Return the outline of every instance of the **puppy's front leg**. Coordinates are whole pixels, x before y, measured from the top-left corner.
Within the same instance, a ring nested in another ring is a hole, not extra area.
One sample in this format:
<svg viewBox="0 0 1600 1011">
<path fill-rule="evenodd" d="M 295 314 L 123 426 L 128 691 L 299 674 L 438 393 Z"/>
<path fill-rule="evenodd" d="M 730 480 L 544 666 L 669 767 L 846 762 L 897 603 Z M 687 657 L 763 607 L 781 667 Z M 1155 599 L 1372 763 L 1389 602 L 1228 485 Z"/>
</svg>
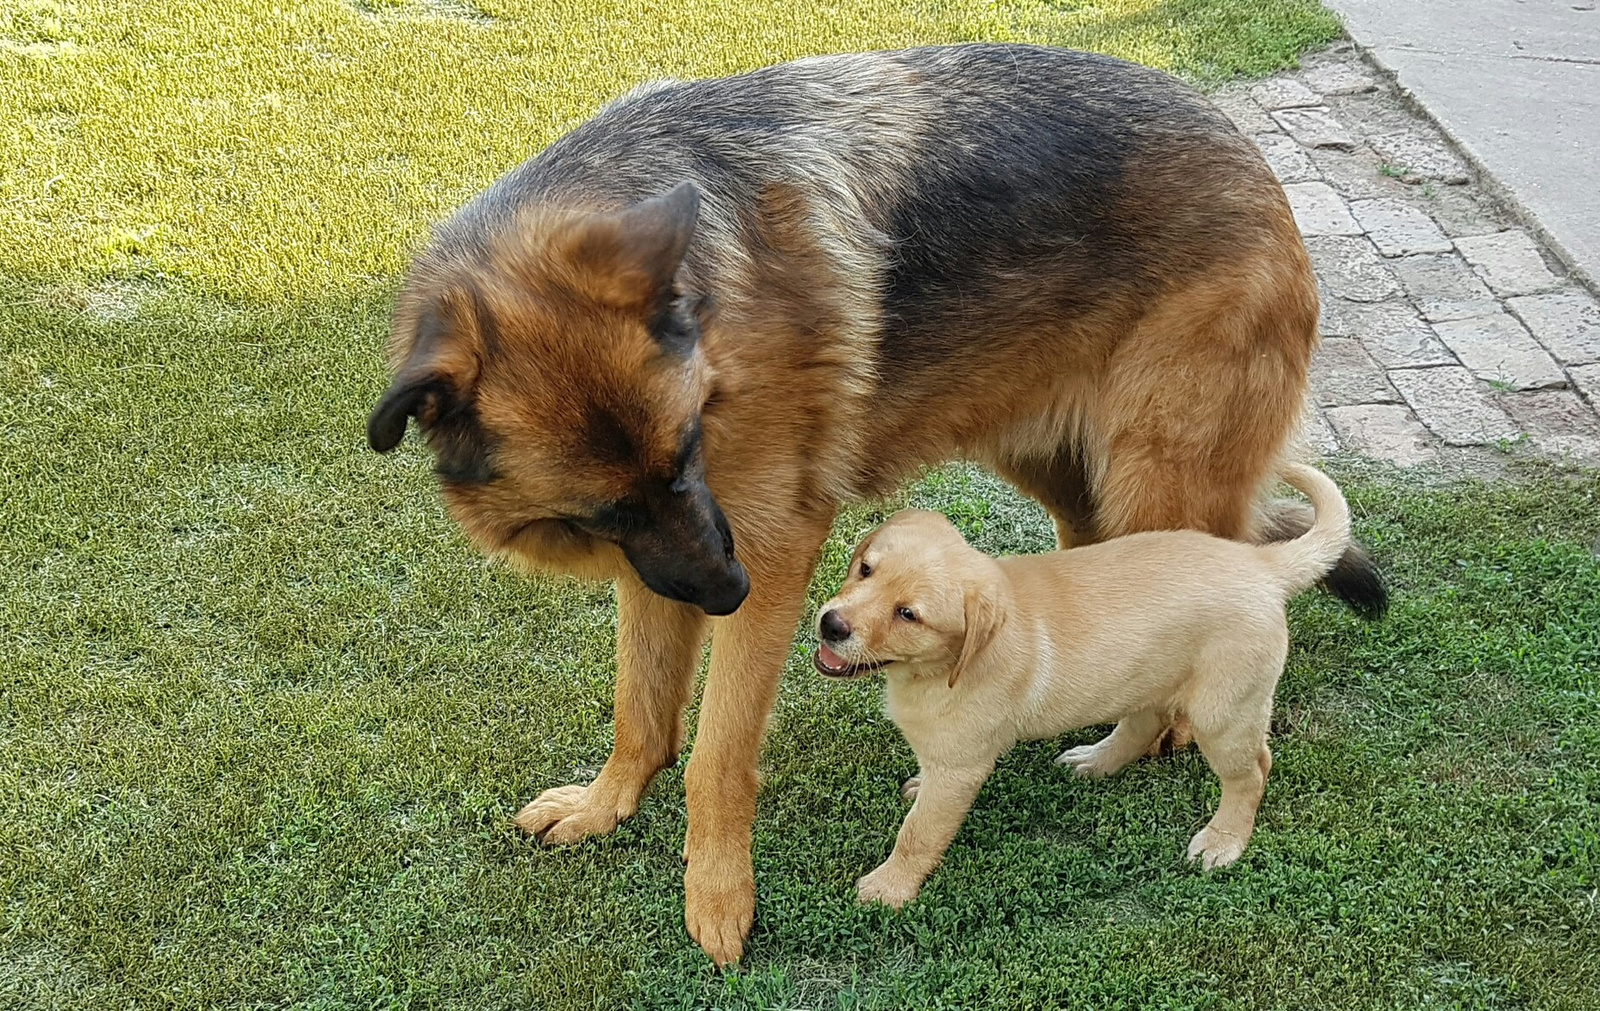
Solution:
<svg viewBox="0 0 1600 1011">
<path fill-rule="evenodd" d="M 899 832 L 894 850 L 887 860 L 857 882 L 858 901 L 883 903 L 897 909 L 917 896 L 926 878 L 938 865 L 984 783 L 992 772 L 995 761 L 991 758 L 986 762 L 969 766 L 946 766 L 923 764 L 915 801 Z"/>
</svg>

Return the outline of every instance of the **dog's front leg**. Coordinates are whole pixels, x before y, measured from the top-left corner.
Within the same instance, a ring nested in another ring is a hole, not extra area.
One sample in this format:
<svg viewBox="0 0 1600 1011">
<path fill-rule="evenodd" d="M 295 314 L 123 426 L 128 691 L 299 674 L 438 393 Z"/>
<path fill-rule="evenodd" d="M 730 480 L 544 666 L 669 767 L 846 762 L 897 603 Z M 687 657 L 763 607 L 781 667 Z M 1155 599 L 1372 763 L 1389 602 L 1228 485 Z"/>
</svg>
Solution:
<svg viewBox="0 0 1600 1011">
<path fill-rule="evenodd" d="M 790 534 L 789 542 L 742 554 L 751 577 L 750 595 L 735 614 L 719 622 L 713 632 L 711 658 L 694 747 L 685 775 L 688 827 L 685 849 L 685 922 L 687 930 L 719 967 L 739 959 L 754 916 L 754 884 L 751 847 L 758 784 L 757 765 L 761 743 L 819 550 L 832 517 L 808 517 L 771 525 Z"/>
<path fill-rule="evenodd" d="M 857 882 L 858 898 L 860 902 L 881 902 L 897 909 L 916 897 L 928 875 L 937 867 L 984 783 L 993 771 L 994 759 L 967 766 L 946 766 L 924 763 L 915 801 L 899 832 L 893 852 L 885 862 Z"/>
<path fill-rule="evenodd" d="M 682 745 L 682 713 L 687 703 L 708 622 L 702 610 L 657 596 L 629 571 L 618 579 L 618 664 L 615 694 L 615 740 L 613 751 L 596 779 L 588 786 L 571 785 L 549 789 L 522 809 L 515 820 L 519 827 L 551 844 L 571 843 L 591 835 L 608 833 L 622 820 L 636 812 L 642 794 L 657 771 L 673 761 Z"/>
</svg>

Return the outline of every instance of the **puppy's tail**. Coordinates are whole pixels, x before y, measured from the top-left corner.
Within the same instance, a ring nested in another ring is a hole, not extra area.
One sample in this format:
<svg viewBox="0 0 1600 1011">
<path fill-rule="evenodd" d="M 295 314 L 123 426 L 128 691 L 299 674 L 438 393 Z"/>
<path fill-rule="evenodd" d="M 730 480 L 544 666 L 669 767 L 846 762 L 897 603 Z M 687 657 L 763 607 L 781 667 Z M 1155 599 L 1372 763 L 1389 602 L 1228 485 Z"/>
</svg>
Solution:
<svg viewBox="0 0 1600 1011">
<path fill-rule="evenodd" d="M 1284 580 L 1287 595 L 1293 596 L 1326 576 L 1342 559 L 1351 545 L 1350 513 L 1347 502 L 1335 483 L 1315 468 L 1301 463 L 1287 463 L 1282 474 L 1283 479 L 1310 499 L 1314 512 L 1314 520 L 1306 532 L 1293 540 L 1272 544 L 1262 549 L 1271 553 Z"/>
</svg>

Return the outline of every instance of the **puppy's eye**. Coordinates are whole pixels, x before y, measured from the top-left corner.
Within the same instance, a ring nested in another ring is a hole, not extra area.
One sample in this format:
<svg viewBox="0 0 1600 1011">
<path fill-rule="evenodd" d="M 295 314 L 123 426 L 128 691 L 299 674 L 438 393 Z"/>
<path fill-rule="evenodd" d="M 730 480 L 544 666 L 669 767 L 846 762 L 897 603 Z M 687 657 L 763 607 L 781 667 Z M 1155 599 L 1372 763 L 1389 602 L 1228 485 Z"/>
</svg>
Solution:
<svg viewBox="0 0 1600 1011">
<path fill-rule="evenodd" d="M 896 609 L 896 617 L 907 622 L 917 622 L 917 615 L 909 608 L 901 606 Z"/>
<path fill-rule="evenodd" d="M 873 571 L 872 567 L 863 561 L 860 565 L 860 577 L 864 579 L 870 576 Z"/>
</svg>

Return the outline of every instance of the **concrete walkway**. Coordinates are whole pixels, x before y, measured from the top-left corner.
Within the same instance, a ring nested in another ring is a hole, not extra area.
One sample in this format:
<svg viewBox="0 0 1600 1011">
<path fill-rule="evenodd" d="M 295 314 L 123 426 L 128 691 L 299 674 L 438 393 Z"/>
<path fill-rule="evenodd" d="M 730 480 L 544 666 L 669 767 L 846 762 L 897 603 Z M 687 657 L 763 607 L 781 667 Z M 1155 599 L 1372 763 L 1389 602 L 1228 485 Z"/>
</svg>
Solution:
<svg viewBox="0 0 1600 1011">
<path fill-rule="evenodd" d="M 1507 454 L 1543 456 L 1600 467 L 1600 306 L 1482 172 L 1461 158 L 1445 135 L 1401 96 L 1393 81 L 1373 69 L 1349 42 L 1306 56 L 1301 69 L 1248 86 L 1229 87 L 1214 98 L 1258 146 L 1283 182 L 1318 274 L 1323 300 L 1323 343 L 1312 368 L 1315 405 L 1310 438 L 1325 452 L 1350 451 L 1404 466 L 1492 463 Z"/>
<path fill-rule="evenodd" d="M 1595 0 L 1324 0 L 1344 21 L 1349 34 L 1379 68 L 1395 75 L 1402 92 L 1415 101 L 1492 181 L 1577 275 L 1593 287 L 1600 283 L 1600 10 Z"/>
</svg>

